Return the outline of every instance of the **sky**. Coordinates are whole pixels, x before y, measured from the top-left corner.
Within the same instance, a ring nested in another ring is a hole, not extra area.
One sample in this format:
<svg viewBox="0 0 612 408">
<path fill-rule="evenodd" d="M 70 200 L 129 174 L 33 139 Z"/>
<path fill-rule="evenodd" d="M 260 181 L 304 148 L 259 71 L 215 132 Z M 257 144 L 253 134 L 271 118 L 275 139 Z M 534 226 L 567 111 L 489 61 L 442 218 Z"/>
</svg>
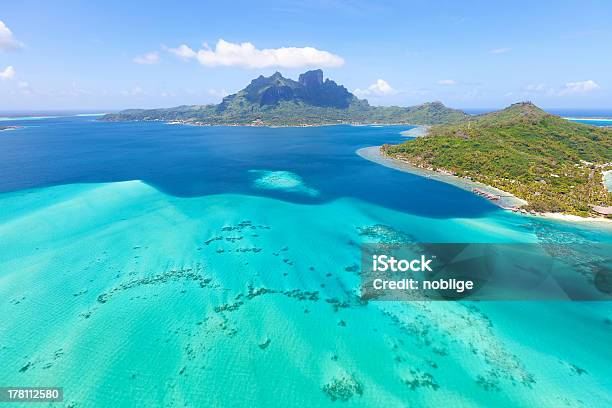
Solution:
<svg viewBox="0 0 612 408">
<path fill-rule="evenodd" d="M 225 95 L 239 91 L 255 77 L 280 71 L 284 76 L 296 79 L 300 72 L 320 67 L 326 76 L 375 105 L 410 105 L 437 100 L 456 108 L 500 108 L 527 99 L 545 108 L 612 109 L 612 1 L 427 1 L 256 1 L 186 1 L 177 2 L 135 1 L 61 1 L 2 0 L 0 7 L 0 110 L 110 110 L 216 103 Z"/>
</svg>

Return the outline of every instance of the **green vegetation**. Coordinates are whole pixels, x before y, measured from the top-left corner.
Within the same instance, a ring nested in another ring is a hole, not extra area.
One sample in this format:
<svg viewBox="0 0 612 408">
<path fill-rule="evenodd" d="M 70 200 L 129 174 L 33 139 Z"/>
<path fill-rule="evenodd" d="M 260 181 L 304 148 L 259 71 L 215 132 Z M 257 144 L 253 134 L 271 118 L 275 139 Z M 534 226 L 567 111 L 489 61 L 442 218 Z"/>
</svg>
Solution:
<svg viewBox="0 0 612 408">
<path fill-rule="evenodd" d="M 602 182 L 602 171 L 612 168 L 612 129 L 575 123 L 547 113 L 530 103 L 515 104 L 501 111 L 478 116 L 467 122 L 458 124 L 433 126 L 426 137 L 419 138 L 394 146 L 385 145 L 382 150 L 390 156 L 407 160 L 416 166 L 443 170 L 499 188 L 528 201 L 526 209 L 541 212 L 557 212 L 583 216 L 596 215 L 593 206 L 612 206 L 612 194 L 605 189 Z"/>
<path fill-rule="evenodd" d="M 150 120 L 173 121 L 204 125 L 271 125 L 278 126 L 317 125 L 347 123 L 362 124 L 374 123 L 389 124 L 395 123 L 412 124 L 432 124 L 455 123 L 467 120 L 470 116 L 461 111 L 448 108 L 439 102 L 428 103 L 413 107 L 371 107 L 366 100 L 360 100 L 345 88 L 328 79 L 323 82 L 323 73 L 320 69 L 301 74 L 298 81 L 285 78 L 278 72 L 269 77 L 261 76 L 255 79 L 244 89 L 235 94 L 225 97 L 219 105 L 198 105 L 146 110 L 138 109 L 125 110 L 117 114 L 106 115 L 103 120 L 111 121 L 134 120 Z"/>
</svg>

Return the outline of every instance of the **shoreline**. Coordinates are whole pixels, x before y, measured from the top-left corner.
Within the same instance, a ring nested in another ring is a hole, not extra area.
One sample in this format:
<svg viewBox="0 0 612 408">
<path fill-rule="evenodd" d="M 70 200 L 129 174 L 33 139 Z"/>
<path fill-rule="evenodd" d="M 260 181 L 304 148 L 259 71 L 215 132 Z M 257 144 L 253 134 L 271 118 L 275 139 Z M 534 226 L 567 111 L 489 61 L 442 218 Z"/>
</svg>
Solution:
<svg viewBox="0 0 612 408">
<path fill-rule="evenodd" d="M 428 127 L 430 125 L 422 125 L 407 123 L 372 123 L 350 122 L 324 123 L 312 124 L 314 123 L 299 123 L 282 125 L 263 122 L 241 123 L 217 123 L 195 122 L 176 120 L 167 121 L 154 119 L 156 120 L 140 120 L 118 121 L 108 121 L 111 122 L 163 122 L 169 125 L 205 126 L 234 127 L 257 127 L 280 128 L 288 128 L 315 127 L 338 126 L 371 127 L 398 126 L 414 126 L 415 128 Z M 411 129 L 405 132 L 409 132 Z"/>
<path fill-rule="evenodd" d="M 0 131 L 12 131 L 17 130 L 23 127 L 21 126 L 14 126 L 10 125 L 12 126 L 6 126 L 4 127 L 0 126 Z"/>
<path fill-rule="evenodd" d="M 0 122 L 19 121 L 42 120 L 47 119 L 66 118 L 75 117 L 92 117 L 103 116 L 109 113 L 78 113 L 80 114 L 66 115 L 54 115 L 32 116 L 0 116 Z"/>
<path fill-rule="evenodd" d="M 520 199 L 511 194 L 488 185 L 446 173 L 422 168 L 415 166 L 407 161 L 395 159 L 385 155 L 380 150 L 381 146 L 372 146 L 359 149 L 355 152 L 362 158 L 393 169 L 414 174 L 423 177 L 447 183 L 475 194 L 474 189 L 492 195 L 500 197 L 500 200 L 488 200 L 492 203 L 502 208 L 507 209 L 514 207 L 518 207 L 528 204 L 525 200 Z"/>
<path fill-rule="evenodd" d="M 426 136 L 429 131 L 431 127 L 431 125 L 414 125 L 417 126 L 411 129 L 400 132 L 401 135 L 407 137 L 422 137 Z"/>
<path fill-rule="evenodd" d="M 281 124 L 276 124 L 260 121 L 254 121 L 246 123 L 242 122 L 212 123 L 177 119 L 178 120 L 156 119 L 123 119 L 119 120 L 111 119 L 105 119 L 102 117 L 97 121 L 106 122 L 161 122 L 168 125 L 205 126 L 216 127 L 266 127 L 270 128 L 313 127 L 340 126 L 368 127 L 405 126 L 411 126 L 412 128 L 399 133 L 405 136 L 412 137 L 418 137 L 425 136 L 430 128 L 434 125 L 412 123 L 406 122 L 344 122 L 346 121 L 323 123 L 303 123 Z"/>
<path fill-rule="evenodd" d="M 386 155 L 381 152 L 381 146 L 371 146 L 356 150 L 356 154 L 365 159 L 373 162 L 396 170 L 414 174 L 423 177 L 447 183 L 487 199 L 493 204 L 503 209 L 517 214 L 540 217 L 571 222 L 604 223 L 612 223 L 612 220 L 602 217 L 582 217 L 575 215 L 556 213 L 540 213 L 533 211 L 528 211 L 519 207 L 529 204 L 524 200 L 519 198 L 509 193 L 491 186 L 472 180 L 456 176 L 445 172 L 425 169 L 414 165 L 407 161 L 393 158 Z M 490 199 L 491 196 L 500 197 L 494 200 Z"/>
<path fill-rule="evenodd" d="M 564 117 L 562 118 L 567 120 L 574 121 L 591 121 L 608 122 L 612 122 L 612 118 L 606 117 Z"/>
</svg>

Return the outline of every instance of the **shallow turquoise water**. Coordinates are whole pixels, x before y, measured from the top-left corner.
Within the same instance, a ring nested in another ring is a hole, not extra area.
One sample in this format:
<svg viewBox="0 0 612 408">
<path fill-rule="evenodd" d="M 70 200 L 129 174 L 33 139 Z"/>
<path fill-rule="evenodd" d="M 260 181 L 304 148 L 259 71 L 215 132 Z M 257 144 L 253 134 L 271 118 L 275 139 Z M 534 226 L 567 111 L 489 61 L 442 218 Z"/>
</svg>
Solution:
<svg viewBox="0 0 612 408">
<path fill-rule="evenodd" d="M 612 306 L 609 302 L 366 302 L 358 299 L 360 243 L 397 241 L 434 242 L 610 242 L 612 235 L 607 227 L 554 222 L 497 211 L 484 202 L 479 213 L 443 208 L 428 214 L 390 202 L 331 194 L 317 178 L 293 168 L 245 169 L 245 191 L 180 196 L 141 181 L 66 184 L 11 191 L 0 195 L 0 312 L 1 385 L 63 386 L 67 407 L 143 406 L 475 406 L 602 407 L 611 406 Z"/>
</svg>

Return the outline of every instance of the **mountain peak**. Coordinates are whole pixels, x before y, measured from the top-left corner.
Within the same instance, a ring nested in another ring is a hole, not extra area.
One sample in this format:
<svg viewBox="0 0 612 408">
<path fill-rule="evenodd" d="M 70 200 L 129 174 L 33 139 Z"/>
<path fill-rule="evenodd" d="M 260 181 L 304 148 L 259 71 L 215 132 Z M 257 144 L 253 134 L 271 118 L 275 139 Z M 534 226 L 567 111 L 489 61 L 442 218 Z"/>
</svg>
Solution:
<svg viewBox="0 0 612 408">
<path fill-rule="evenodd" d="M 493 112 L 497 115 L 503 117 L 513 117 L 517 119 L 522 118 L 528 118 L 533 119 L 538 118 L 542 118 L 546 116 L 552 116 L 531 102 L 529 101 L 523 101 L 521 102 L 517 102 L 498 112 Z"/>
<path fill-rule="evenodd" d="M 314 87 L 320 87 L 323 83 L 323 72 L 320 68 L 316 70 L 311 70 L 299 75 L 298 82 L 305 87 L 309 88 Z"/>
<path fill-rule="evenodd" d="M 472 122 L 478 124 L 489 127 L 512 126 L 520 125 L 529 126 L 538 125 L 541 121 L 550 119 L 564 121 L 558 116 L 546 112 L 531 102 L 527 101 L 515 103 L 503 109 L 496 111 L 478 115 L 472 117 Z"/>
<path fill-rule="evenodd" d="M 283 77 L 279 71 L 268 77 L 260 76 L 255 79 L 245 88 L 239 92 L 224 99 L 219 108 L 224 109 L 238 99 L 243 98 L 250 103 L 255 103 L 261 106 L 274 106 L 284 101 L 320 107 L 347 108 L 351 102 L 358 99 L 344 87 L 330 80 L 323 81 L 323 73 L 321 69 L 307 71 L 300 75 L 298 81 Z"/>
</svg>

